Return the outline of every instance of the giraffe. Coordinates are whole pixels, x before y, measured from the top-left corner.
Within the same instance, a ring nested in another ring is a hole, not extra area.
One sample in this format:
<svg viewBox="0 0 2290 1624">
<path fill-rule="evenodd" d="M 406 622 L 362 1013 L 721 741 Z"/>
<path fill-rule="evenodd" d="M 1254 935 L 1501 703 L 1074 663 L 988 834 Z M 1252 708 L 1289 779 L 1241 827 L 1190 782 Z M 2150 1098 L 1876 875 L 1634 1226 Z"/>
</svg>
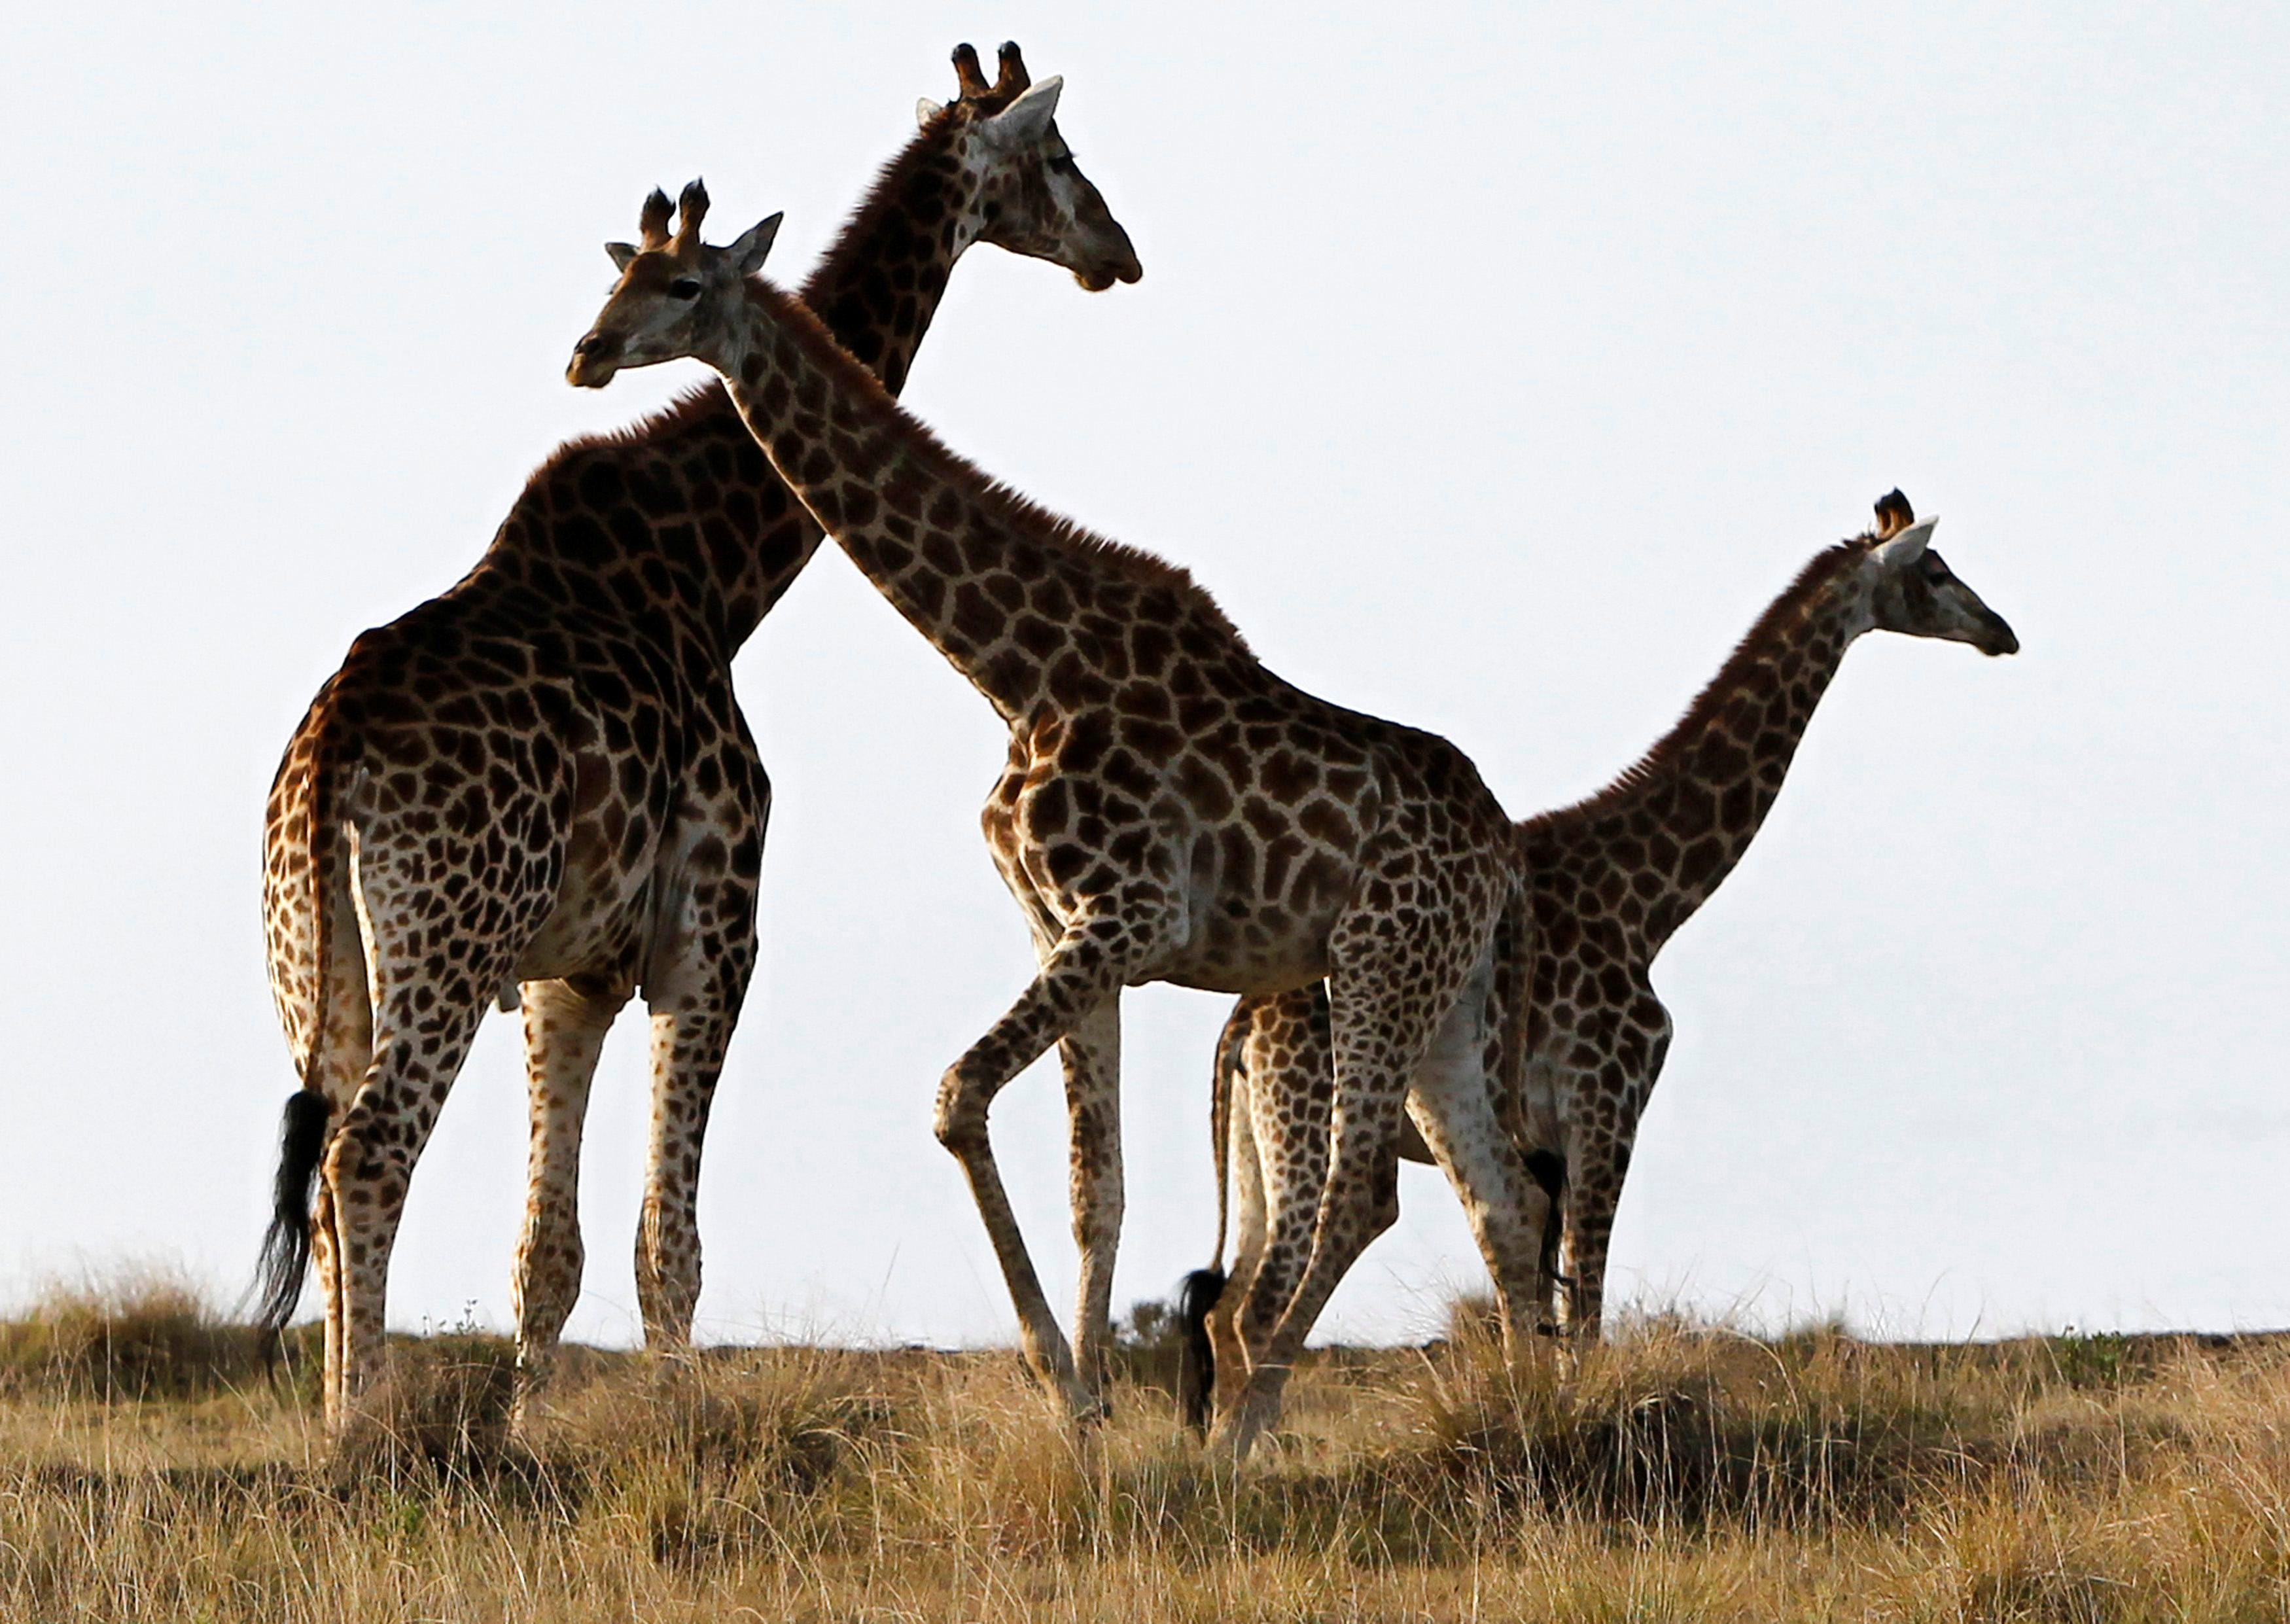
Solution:
<svg viewBox="0 0 2290 1624">
<path fill-rule="evenodd" d="M 2017 652 L 2017 636 L 1927 546 L 1934 520 L 1918 521 L 1897 490 L 1879 500 L 1874 530 L 1818 553 L 1766 611 L 1678 724 L 1637 763 L 1587 801 L 1524 820 L 1516 828 L 1538 930 L 1515 984 L 1527 987 L 1525 1095 L 1510 1119 L 1530 1172 L 1557 1204 L 1561 1220 L 1544 1237 L 1565 1256 L 1554 1270 L 1565 1330 L 1595 1337 L 1600 1320 L 1608 1241 L 1637 1128 L 1670 1043 L 1671 1020 L 1651 987 L 1650 968 L 1661 948 L 1739 863 L 1776 797 L 1798 745 L 1849 645 L 1870 629 L 1968 644 L 1991 657 Z M 1306 1247 L 1326 1162 L 1331 1065 L 1325 994 L 1309 989 L 1240 1000 L 1219 1044 L 1212 1116 L 1219 1168 L 1219 1260 L 1222 1252 L 1229 1156 L 1240 1215 L 1231 1286 L 1212 1268 L 1187 1282 L 1185 1312 L 1198 1372 L 1184 1382 L 1189 1420 L 1204 1426 L 1212 1372 L 1222 1404 L 1237 1401 L 1249 1349 L 1262 1335 Z M 1402 1144 L 1403 1156 L 1429 1160 L 1421 1146 Z"/>
<path fill-rule="evenodd" d="M 647 200 L 642 251 L 613 250 L 623 274 L 567 368 L 574 385 L 602 388 L 621 370 L 692 355 L 721 372 L 749 428 L 804 504 L 885 596 L 992 705 L 1011 732 L 1007 762 L 981 817 L 990 851 L 1031 928 L 1040 972 L 1004 1015 L 941 1077 L 933 1126 L 967 1178 L 1016 1307 L 1028 1362 L 1077 1420 L 1101 1414 L 1112 1263 L 1123 1202 L 1118 1125 L 1119 990 L 1148 980 L 1246 993 L 1329 980 L 1334 1054 L 1333 1155 L 1309 1265 L 1273 1335 L 1229 1445 L 1238 1454 L 1277 1410 L 1285 1368 L 1351 1257 L 1393 1217 L 1397 1121 L 1411 1094 L 1420 1132 L 1467 1200 L 1506 1305 L 1535 1301 L 1542 1219 L 1485 1078 L 1496 935 L 1525 927 L 1511 826 L 1467 757 L 1446 740 L 1309 696 L 1265 668 L 1208 595 L 1181 569 L 1036 508 L 947 450 L 838 351 L 802 304 L 756 276 L 779 224 L 774 215 L 723 249 L 703 244 L 704 188 L 686 187 L 673 238 L 664 193 Z M 1074 1227 L 1082 1258 L 1074 1345 L 1052 1314 L 1005 1196 L 987 1130 L 996 1092 L 1055 1044 L 1066 1066 Z"/>
<path fill-rule="evenodd" d="M 516 1268 L 521 1418 L 577 1297 L 583 1260 L 575 1204 L 582 1117 L 605 1031 L 639 987 L 651 1015 L 655 1091 L 636 1275 L 648 1345 L 685 1342 L 701 1280 L 695 1180 L 712 1092 L 755 960 L 755 898 L 771 788 L 730 687 L 729 660 L 818 548 L 821 533 L 770 468 L 719 387 L 709 386 L 624 432 L 567 444 L 533 475 L 481 562 L 450 592 L 358 638 L 291 740 L 268 804 L 265 901 L 273 989 L 303 1086 L 290 1100 L 265 1263 L 262 1322 L 282 1327 L 315 1252 L 326 1301 L 325 1415 L 336 1434 L 379 1370 L 388 1257 L 412 1166 L 489 1003 L 523 1010 L 531 1108 L 528 1204 Z M 959 256 L 980 241 L 1061 265 L 1093 292 L 1141 275 L 1131 243 L 1057 132 L 1058 79 L 1032 84 L 1016 45 L 1005 44 L 992 84 L 970 45 L 956 50 L 957 100 L 917 108 L 919 124 L 805 285 L 832 332 L 893 391 L 901 388 Z"/>
</svg>

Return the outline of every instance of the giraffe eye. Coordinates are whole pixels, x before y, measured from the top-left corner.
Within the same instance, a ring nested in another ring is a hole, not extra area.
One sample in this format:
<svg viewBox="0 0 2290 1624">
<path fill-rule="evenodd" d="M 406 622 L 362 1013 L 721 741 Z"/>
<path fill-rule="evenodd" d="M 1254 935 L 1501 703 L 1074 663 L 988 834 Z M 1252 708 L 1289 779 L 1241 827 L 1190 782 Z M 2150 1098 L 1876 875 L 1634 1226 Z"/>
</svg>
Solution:
<svg viewBox="0 0 2290 1624">
<path fill-rule="evenodd" d="M 687 300 L 698 298 L 702 285 L 700 280 L 691 277 L 682 277 L 671 282 L 667 290 L 670 297 L 682 300 Z"/>
</svg>

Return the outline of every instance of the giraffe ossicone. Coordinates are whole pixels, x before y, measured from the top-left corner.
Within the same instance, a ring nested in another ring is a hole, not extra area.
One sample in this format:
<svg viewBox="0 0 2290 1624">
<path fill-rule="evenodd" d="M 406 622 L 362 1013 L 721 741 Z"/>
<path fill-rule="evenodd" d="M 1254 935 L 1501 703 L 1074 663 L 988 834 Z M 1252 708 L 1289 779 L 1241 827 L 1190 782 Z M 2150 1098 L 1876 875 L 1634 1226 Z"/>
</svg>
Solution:
<svg viewBox="0 0 2290 1624">
<path fill-rule="evenodd" d="M 934 1128 L 967 1177 L 1017 1309 L 1029 1363 L 1081 1419 L 1101 1412 L 1113 1261 L 1123 1204 L 1118 1114 L 1120 989 L 1155 980 L 1239 993 L 1329 983 L 1334 1072 L 1333 1167 L 1320 1196 L 1310 1256 L 1262 1350 L 1225 1443 L 1240 1453 L 1277 1413 L 1285 1376 L 1329 1294 L 1364 1245 L 1394 1217 L 1398 1124 L 1405 1109 L 1461 1192 L 1495 1274 L 1507 1329 L 1548 1292 L 1538 1275 L 1547 1205 L 1493 1114 L 1500 1072 L 1520 1048 L 1501 1028 L 1506 940 L 1526 929 L 1511 826 L 1467 757 L 1445 740 L 1317 700 L 1268 671 L 1209 596 L 1181 569 L 1035 508 L 947 450 L 842 354 L 805 307 L 696 237 L 705 190 L 693 188 L 678 233 L 632 259 L 566 369 L 575 385 L 599 386 L 621 369 L 694 356 L 719 372 L 748 428 L 804 505 L 884 595 L 992 705 L 1009 728 L 1008 764 L 981 818 L 991 852 L 1032 932 L 1040 972 L 1005 1014 L 941 1078 Z M 1054 1044 L 1065 1066 L 1075 1231 L 1081 1254 L 1076 1342 L 1069 1347 L 1048 1305 L 1002 1183 L 986 1124 L 994 1095 Z"/>
<path fill-rule="evenodd" d="M 635 1272 L 648 1346 L 686 1341 L 701 1281 L 695 1186 L 712 1094 L 756 960 L 755 902 L 771 786 L 729 684 L 730 659 L 805 565 L 821 539 L 717 388 L 708 388 L 628 429 L 563 446 L 530 479 L 482 560 L 452 591 L 358 638 L 289 743 L 267 808 L 264 899 L 273 991 L 303 1087 L 290 1099 L 263 1273 L 260 1319 L 275 1331 L 291 1316 L 313 1258 L 325 1300 L 325 1415 L 337 1436 L 380 1372 L 388 1260 L 414 1164 L 488 1005 L 523 1010 L 531 1116 L 527 1209 L 515 1275 L 522 1418 L 577 1299 L 585 1260 L 577 1216 L 578 1158 L 591 1077 L 607 1028 L 639 988 L 652 1014 L 653 1103 Z M 893 393 L 901 387 L 959 257 L 979 242 L 1060 265 L 1090 288 L 1137 278 L 1132 244 L 1047 118 L 999 124 L 1030 84 L 1014 44 L 989 85 L 968 46 L 955 53 L 960 97 L 934 114 L 883 171 L 805 286 L 829 330 Z M 671 209 L 663 196 L 644 212 L 646 245 L 666 245 Z"/>
<path fill-rule="evenodd" d="M 2018 637 L 1929 548 L 1936 519 L 1917 520 L 1897 490 L 1878 501 L 1874 529 L 1820 553 L 1767 609 L 1675 729 L 1597 796 L 1520 822 L 1517 835 L 1536 931 L 1508 984 L 1525 990 L 1528 1006 L 1514 1019 L 1527 1044 L 1519 1097 L 1496 1102 L 1529 1168 L 1554 1201 L 1561 1220 L 1547 1235 L 1561 1328 L 1595 1337 L 1602 1315 L 1608 1241 L 1639 1121 L 1670 1044 L 1671 1019 L 1650 984 L 1654 957 L 1742 859 L 1779 791 L 1798 744 L 1851 643 L 1870 629 L 1967 644 L 1991 656 L 2017 652 Z M 1191 1359 L 1182 1385 L 1189 1420 L 1205 1427 L 1212 1385 L 1220 1409 L 1237 1404 L 1253 1352 L 1281 1310 L 1309 1239 L 1329 1156 L 1327 1124 L 1333 1076 L 1325 996 L 1312 989 L 1240 1000 L 1227 1025 L 1211 1083 L 1219 1201 L 1217 1258 L 1187 1284 L 1183 1306 Z M 1239 1213 L 1231 1278 L 1221 1274 L 1229 1189 Z"/>
</svg>

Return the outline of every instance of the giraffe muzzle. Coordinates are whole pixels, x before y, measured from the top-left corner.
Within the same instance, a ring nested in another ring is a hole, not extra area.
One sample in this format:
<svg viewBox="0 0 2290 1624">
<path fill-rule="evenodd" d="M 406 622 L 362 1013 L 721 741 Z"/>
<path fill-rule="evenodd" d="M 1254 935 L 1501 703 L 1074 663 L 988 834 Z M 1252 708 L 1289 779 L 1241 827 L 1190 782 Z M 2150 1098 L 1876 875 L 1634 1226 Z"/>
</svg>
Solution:
<svg viewBox="0 0 2290 1624">
<path fill-rule="evenodd" d="M 1104 291 L 1116 284 L 1134 284 L 1142 278 L 1141 266 L 1125 228 L 1108 218 L 1093 245 L 1095 252 L 1093 261 L 1075 270 L 1076 280 L 1084 290 L 1093 293 Z"/>
<path fill-rule="evenodd" d="M 621 337 L 593 329 L 576 344 L 565 374 L 570 384 L 583 388 L 603 388 L 618 372 L 623 346 Z"/>
</svg>

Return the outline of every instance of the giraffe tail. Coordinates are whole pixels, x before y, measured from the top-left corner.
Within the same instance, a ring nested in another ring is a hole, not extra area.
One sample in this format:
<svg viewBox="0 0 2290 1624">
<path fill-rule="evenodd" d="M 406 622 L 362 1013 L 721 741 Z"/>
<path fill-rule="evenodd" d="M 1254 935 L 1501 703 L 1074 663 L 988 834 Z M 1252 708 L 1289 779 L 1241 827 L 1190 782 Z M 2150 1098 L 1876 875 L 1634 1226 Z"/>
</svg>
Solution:
<svg viewBox="0 0 2290 1624">
<path fill-rule="evenodd" d="M 1229 1132 L 1232 1078 L 1238 1067 L 1254 1010 L 1251 999 L 1237 1002 L 1219 1038 L 1213 1070 L 1212 1132 L 1217 1197 L 1216 1245 L 1210 1267 L 1187 1274 L 1179 1290 L 1178 1316 L 1183 1337 L 1180 1361 L 1179 1399 L 1186 1425 L 1198 1435 L 1206 1433 L 1214 1388 L 1215 1366 L 1213 1345 L 1207 1332 L 1207 1316 L 1220 1300 L 1229 1281 L 1221 1265 L 1229 1220 Z"/>
<path fill-rule="evenodd" d="M 332 1108 L 323 1092 L 305 1086 L 290 1096 L 284 1110 L 279 1162 L 275 1179 L 272 1217 L 265 1236 L 256 1275 L 257 1322 L 267 1359 L 276 1355 L 282 1332 L 299 1301 L 311 1254 L 310 1212 L 313 1188 L 327 1142 Z"/>
<path fill-rule="evenodd" d="M 265 910 L 274 995 L 302 1084 L 284 1106 L 269 1220 L 260 1253 L 252 1292 L 255 1324 L 266 1360 L 275 1357 L 283 1329 L 296 1308 L 310 1260 L 312 1198 L 335 1110 L 323 1088 L 332 1047 L 348 1035 L 329 1029 L 329 1014 L 340 1007 L 333 980 L 348 977 L 362 993 L 365 975 L 361 954 L 338 940 L 352 907 L 349 843 L 356 836 L 337 827 L 336 780 L 342 752 L 341 730 L 327 692 L 320 693 L 282 763 L 266 815 Z"/>
</svg>

